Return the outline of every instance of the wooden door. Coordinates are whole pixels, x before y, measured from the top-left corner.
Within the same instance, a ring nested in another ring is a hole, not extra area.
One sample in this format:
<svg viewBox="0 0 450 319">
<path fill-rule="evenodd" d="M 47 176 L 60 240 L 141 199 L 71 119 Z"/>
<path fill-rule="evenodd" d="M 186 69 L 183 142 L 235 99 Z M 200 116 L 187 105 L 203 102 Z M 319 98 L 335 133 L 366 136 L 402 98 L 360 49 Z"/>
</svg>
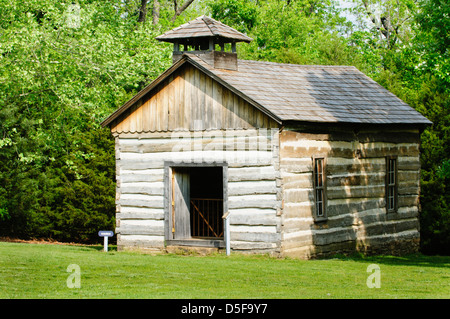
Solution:
<svg viewBox="0 0 450 319">
<path fill-rule="evenodd" d="M 187 239 L 191 237 L 190 222 L 190 175 L 189 168 L 173 168 L 172 189 L 172 227 L 173 239 Z"/>
</svg>

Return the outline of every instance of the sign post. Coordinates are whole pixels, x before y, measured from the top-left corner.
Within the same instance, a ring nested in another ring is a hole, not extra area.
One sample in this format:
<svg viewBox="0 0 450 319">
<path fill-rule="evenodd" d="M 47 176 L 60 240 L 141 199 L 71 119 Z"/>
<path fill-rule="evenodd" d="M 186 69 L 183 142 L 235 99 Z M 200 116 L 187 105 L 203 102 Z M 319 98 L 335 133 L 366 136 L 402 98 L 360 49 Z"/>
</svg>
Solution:
<svg viewBox="0 0 450 319">
<path fill-rule="evenodd" d="M 104 251 L 107 252 L 108 250 L 108 237 L 112 237 L 114 235 L 113 231 L 99 231 L 98 234 L 99 236 L 104 238 Z"/>
<path fill-rule="evenodd" d="M 225 225 L 225 231 L 224 236 L 226 247 L 226 255 L 229 256 L 230 254 L 230 223 L 229 216 L 230 218 L 229 212 L 227 212 L 221 217 L 224 219 Z"/>
</svg>

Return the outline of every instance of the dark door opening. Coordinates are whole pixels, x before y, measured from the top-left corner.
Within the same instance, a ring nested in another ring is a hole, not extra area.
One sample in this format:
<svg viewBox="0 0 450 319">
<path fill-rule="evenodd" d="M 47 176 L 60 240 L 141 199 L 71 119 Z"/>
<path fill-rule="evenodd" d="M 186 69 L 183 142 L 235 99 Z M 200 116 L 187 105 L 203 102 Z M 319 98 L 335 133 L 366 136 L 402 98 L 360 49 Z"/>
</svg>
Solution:
<svg viewBox="0 0 450 319">
<path fill-rule="evenodd" d="M 172 239 L 179 240 L 194 238 L 199 239 L 223 239 L 224 235 L 223 218 L 224 197 L 223 182 L 223 166 L 216 166 L 200 167 L 193 166 L 189 167 L 172 167 L 172 191 L 171 211 Z"/>
<path fill-rule="evenodd" d="M 190 224 L 191 236 L 197 238 L 215 238 L 213 239 L 223 238 L 223 222 L 222 218 L 223 212 L 223 171 L 222 167 L 190 167 Z"/>
</svg>

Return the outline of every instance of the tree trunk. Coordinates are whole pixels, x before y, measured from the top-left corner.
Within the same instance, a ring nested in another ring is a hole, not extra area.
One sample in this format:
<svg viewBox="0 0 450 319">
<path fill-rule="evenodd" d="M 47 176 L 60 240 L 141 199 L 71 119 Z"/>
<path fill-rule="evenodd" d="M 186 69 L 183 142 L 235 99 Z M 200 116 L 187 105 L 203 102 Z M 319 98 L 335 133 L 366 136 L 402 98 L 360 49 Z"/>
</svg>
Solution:
<svg viewBox="0 0 450 319">
<path fill-rule="evenodd" d="M 158 0 L 154 0 L 152 15 L 153 17 L 153 22 L 152 20 L 153 25 L 157 25 L 159 23 L 160 9 L 160 4 Z"/>
<path fill-rule="evenodd" d="M 147 13 L 147 0 L 141 0 L 141 5 L 139 11 L 138 23 L 139 22 L 145 22 Z"/>
<path fill-rule="evenodd" d="M 172 22 L 174 22 L 179 15 L 191 5 L 194 1 L 195 0 L 186 0 L 181 7 L 178 7 L 178 5 L 176 1 L 174 1 L 175 5 L 175 13 L 172 19 Z"/>
</svg>

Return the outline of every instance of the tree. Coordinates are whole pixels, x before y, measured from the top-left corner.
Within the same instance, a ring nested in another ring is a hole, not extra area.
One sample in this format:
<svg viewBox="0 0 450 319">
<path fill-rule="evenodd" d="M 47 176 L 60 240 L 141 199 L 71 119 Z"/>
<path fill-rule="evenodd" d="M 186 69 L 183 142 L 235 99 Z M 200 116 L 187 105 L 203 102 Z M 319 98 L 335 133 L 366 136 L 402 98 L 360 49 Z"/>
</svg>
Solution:
<svg viewBox="0 0 450 319">
<path fill-rule="evenodd" d="M 147 0 L 141 0 L 141 3 L 139 13 L 138 22 L 145 22 L 147 13 Z M 158 0 L 155 0 L 155 2 L 159 4 Z"/>
<path fill-rule="evenodd" d="M 176 18 L 181 15 L 181 13 L 185 11 L 194 1 L 195 0 L 185 0 L 183 4 L 180 7 L 177 0 L 173 0 L 174 4 L 174 12 L 175 12 L 172 19 L 172 22 L 175 22 Z"/>
<path fill-rule="evenodd" d="M 255 1 L 233 0 L 218 0 L 208 2 L 213 17 L 247 34 L 255 40 L 251 43 L 239 47 L 240 56 L 247 59 L 264 60 L 278 62 L 304 64 L 341 64 L 351 53 L 352 48 L 348 47 L 344 38 L 339 35 L 340 29 L 348 26 L 338 10 L 334 1 L 314 1 L 308 0 L 286 1 Z"/>
<path fill-rule="evenodd" d="M 422 235 L 422 247 L 425 252 L 433 253 L 450 254 L 450 148 L 450 53 L 449 49 L 450 41 L 450 22 L 448 18 L 450 14 L 450 5 L 447 1 L 435 0 L 424 0 L 419 2 L 420 10 L 415 19 L 417 26 L 417 35 L 413 46 L 419 59 L 416 74 L 423 78 L 422 86 L 426 88 L 426 94 L 422 94 L 423 112 L 433 122 L 433 126 L 426 130 L 422 136 L 422 194 L 421 198 L 423 210 L 421 215 Z"/>
<path fill-rule="evenodd" d="M 99 228 L 114 229 L 114 196 L 115 190 L 114 175 L 114 144 L 108 130 L 100 128 L 99 123 L 169 65 L 170 50 L 153 39 L 157 35 L 150 26 L 136 29 L 133 19 L 124 15 L 126 8 L 120 0 L 115 3 L 89 0 L 66 4 L 55 0 L 39 0 L 27 2 L 1 0 L 0 11 L 0 138 L 0 234 L 24 238 L 39 237 L 82 242 L 88 242 L 97 239 L 96 232 Z"/>
<path fill-rule="evenodd" d="M 182 4 L 177 0 L 172 0 L 172 4 L 166 0 L 167 1 L 163 1 L 165 8 L 170 8 L 173 4 L 173 14 L 170 22 L 175 22 L 178 16 L 180 16 L 195 0 L 185 0 Z M 153 25 L 157 25 L 159 23 L 160 19 L 161 4 L 159 0 L 153 0 L 152 21 Z M 139 13 L 137 22 L 144 23 L 146 20 L 147 12 L 148 0 L 140 0 Z"/>
<path fill-rule="evenodd" d="M 153 17 L 152 21 L 153 25 L 157 25 L 159 23 L 160 9 L 160 4 L 158 0 L 154 0 L 153 6 L 152 17 Z"/>
<path fill-rule="evenodd" d="M 391 49 L 402 43 L 407 43 L 412 37 L 411 23 L 417 10 L 416 1 L 412 0 L 388 0 L 384 1 L 374 0 L 352 0 L 355 4 L 353 12 L 356 13 L 361 28 L 370 30 L 378 36 L 379 44 L 388 49 Z"/>
<path fill-rule="evenodd" d="M 420 68 L 425 72 L 432 74 L 439 82 L 440 90 L 444 92 L 450 93 L 450 21 L 449 17 L 450 13 L 450 5 L 448 1 L 438 0 L 422 0 L 420 3 L 420 10 L 415 19 L 417 26 L 417 50 L 422 57 Z"/>
</svg>

